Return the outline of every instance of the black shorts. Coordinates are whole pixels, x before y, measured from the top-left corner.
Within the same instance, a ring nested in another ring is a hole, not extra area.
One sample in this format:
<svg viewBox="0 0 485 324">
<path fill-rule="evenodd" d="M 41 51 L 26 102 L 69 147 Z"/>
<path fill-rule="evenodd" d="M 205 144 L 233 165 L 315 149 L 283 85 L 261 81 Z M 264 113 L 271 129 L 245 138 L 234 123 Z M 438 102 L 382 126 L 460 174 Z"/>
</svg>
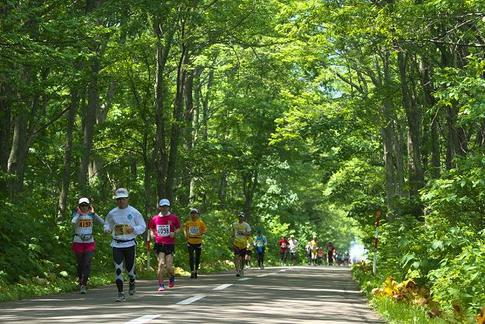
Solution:
<svg viewBox="0 0 485 324">
<path fill-rule="evenodd" d="M 241 256 L 245 256 L 246 255 L 248 250 L 246 248 L 242 249 L 239 248 L 235 246 L 233 246 L 233 250 L 235 255 Z"/>
<path fill-rule="evenodd" d="M 154 251 L 157 256 L 159 255 L 157 254 L 164 253 L 165 255 L 169 255 L 174 253 L 175 251 L 175 245 L 173 244 L 169 244 L 155 243 L 154 247 Z"/>
</svg>

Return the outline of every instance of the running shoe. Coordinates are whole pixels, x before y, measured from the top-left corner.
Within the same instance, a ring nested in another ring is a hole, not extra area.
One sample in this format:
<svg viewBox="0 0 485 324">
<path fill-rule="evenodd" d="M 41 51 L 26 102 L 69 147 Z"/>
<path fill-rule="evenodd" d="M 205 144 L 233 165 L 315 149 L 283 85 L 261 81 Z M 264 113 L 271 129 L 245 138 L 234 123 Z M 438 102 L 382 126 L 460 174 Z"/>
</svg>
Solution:
<svg viewBox="0 0 485 324">
<path fill-rule="evenodd" d="M 175 281 L 174 277 L 170 277 L 168 286 L 169 288 L 173 288 L 174 286 L 174 281 Z"/>
<path fill-rule="evenodd" d="M 133 294 L 137 291 L 136 290 L 135 282 L 130 282 L 129 285 L 129 295 L 135 295 Z"/>
<path fill-rule="evenodd" d="M 123 292 L 118 292 L 118 295 L 116 299 L 116 302 L 122 302 L 126 301 L 126 298 Z"/>
<path fill-rule="evenodd" d="M 197 279 L 198 275 L 198 273 L 196 272 L 194 272 L 194 278 Z"/>
<path fill-rule="evenodd" d="M 240 277 L 241 276 L 239 271 L 236 272 L 236 277 Z"/>
<path fill-rule="evenodd" d="M 157 291 L 160 292 L 166 291 L 165 290 L 164 284 L 161 284 L 158 289 Z"/>
<path fill-rule="evenodd" d="M 196 276 L 195 277 L 195 272 L 191 272 L 191 274 L 190 278 L 195 278 Z"/>
<path fill-rule="evenodd" d="M 80 293 L 82 294 L 86 294 L 87 293 L 86 286 L 82 285 L 80 287 Z"/>
</svg>

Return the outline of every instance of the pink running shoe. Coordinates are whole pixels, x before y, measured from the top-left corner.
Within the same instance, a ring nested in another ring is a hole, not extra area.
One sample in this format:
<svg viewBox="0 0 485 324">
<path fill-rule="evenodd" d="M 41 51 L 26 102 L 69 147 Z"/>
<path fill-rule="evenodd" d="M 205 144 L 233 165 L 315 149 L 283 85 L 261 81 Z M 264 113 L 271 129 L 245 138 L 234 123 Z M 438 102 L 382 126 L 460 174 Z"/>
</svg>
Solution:
<svg viewBox="0 0 485 324">
<path fill-rule="evenodd" d="M 163 292 L 165 289 L 163 284 L 159 286 L 158 291 L 159 292 Z"/>
</svg>

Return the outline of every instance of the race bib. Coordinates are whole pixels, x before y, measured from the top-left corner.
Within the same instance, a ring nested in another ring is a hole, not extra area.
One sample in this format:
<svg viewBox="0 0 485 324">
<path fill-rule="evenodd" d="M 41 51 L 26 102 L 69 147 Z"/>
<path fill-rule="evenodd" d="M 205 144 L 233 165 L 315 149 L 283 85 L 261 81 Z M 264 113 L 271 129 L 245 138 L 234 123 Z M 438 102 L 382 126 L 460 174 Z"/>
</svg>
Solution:
<svg viewBox="0 0 485 324">
<path fill-rule="evenodd" d="M 79 221 L 79 227 L 84 228 L 91 227 L 92 225 L 92 219 L 82 219 L 80 220 Z"/>
<path fill-rule="evenodd" d="M 286 248 L 287 246 L 287 244 L 283 242 L 281 245 L 282 248 Z"/>
<path fill-rule="evenodd" d="M 188 230 L 190 236 L 199 236 L 199 227 L 197 226 L 190 226 Z"/>
<path fill-rule="evenodd" d="M 128 231 L 129 225 L 127 224 L 116 224 L 114 228 L 115 235 L 122 235 L 129 234 Z"/>
<path fill-rule="evenodd" d="M 156 229 L 158 236 L 162 237 L 166 237 L 170 236 L 170 225 L 158 225 L 157 224 Z"/>
</svg>

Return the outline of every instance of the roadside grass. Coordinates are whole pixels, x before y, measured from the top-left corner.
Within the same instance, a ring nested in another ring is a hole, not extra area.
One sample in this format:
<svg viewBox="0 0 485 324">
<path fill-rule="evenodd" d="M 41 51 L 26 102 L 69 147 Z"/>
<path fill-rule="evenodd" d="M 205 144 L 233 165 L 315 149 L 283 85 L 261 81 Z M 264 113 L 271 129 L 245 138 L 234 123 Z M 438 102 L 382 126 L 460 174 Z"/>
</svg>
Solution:
<svg viewBox="0 0 485 324">
<path fill-rule="evenodd" d="M 471 314 L 463 314 L 459 317 L 456 317 L 456 314 L 435 308 L 437 304 L 435 302 L 433 307 L 427 304 L 417 304 L 412 302 L 412 300 L 397 300 L 389 296 L 372 294 L 372 291 L 383 285 L 382 280 L 373 276 L 367 264 L 361 264 L 352 268 L 352 273 L 353 277 L 357 282 L 368 299 L 370 304 L 385 321 L 392 324 L 400 324 L 404 323 L 417 324 L 445 324 L 478 323 Z"/>
<path fill-rule="evenodd" d="M 77 283 L 78 282 L 71 278 L 53 278 L 49 279 L 34 277 L 35 278 L 21 280 L 21 282 L 13 284 L 6 284 L 0 281 L 0 302 L 12 301 L 55 294 L 65 292 L 70 292 L 75 291 L 79 288 Z M 91 276 L 89 280 L 89 287 L 97 287 L 107 285 L 113 283 L 113 273 L 102 273 Z"/>
<path fill-rule="evenodd" d="M 370 300 L 371 306 L 380 314 L 383 319 L 392 324 L 397 323 L 428 324 L 438 324 L 453 323 L 448 320 L 437 318 L 429 318 L 427 314 L 428 310 L 423 307 L 415 306 L 400 302 L 397 302 L 387 297 L 375 297 Z"/>
</svg>

